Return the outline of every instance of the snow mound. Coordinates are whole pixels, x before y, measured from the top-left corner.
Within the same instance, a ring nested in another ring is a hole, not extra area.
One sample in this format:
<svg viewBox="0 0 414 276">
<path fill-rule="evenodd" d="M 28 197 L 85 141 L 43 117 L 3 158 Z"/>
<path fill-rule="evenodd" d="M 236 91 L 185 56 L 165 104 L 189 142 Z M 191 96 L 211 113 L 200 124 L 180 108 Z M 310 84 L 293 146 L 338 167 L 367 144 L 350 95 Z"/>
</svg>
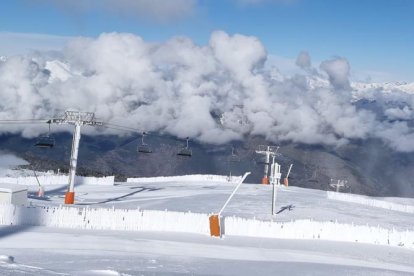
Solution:
<svg viewBox="0 0 414 276">
<path fill-rule="evenodd" d="M 14 257 L 12 256 L 4 255 L 0 255 L 0 263 L 7 263 L 9 264 L 14 263 Z"/>
</svg>

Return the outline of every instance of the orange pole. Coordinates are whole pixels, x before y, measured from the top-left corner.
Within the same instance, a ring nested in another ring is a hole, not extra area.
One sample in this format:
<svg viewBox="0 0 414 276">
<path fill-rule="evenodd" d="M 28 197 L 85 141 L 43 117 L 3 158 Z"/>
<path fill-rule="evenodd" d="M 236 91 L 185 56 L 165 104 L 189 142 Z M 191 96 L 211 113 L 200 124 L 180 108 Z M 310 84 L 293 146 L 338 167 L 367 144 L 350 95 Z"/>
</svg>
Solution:
<svg viewBox="0 0 414 276">
<path fill-rule="evenodd" d="M 219 215 L 214 214 L 216 215 L 212 215 L 209 217 L 210 227 L 210 232 L 211 236 L 216 237 L 221 237 L 220 221 L 219 216 Z"/>
<path fill-rule="evenodd" d="M 287 188 L 288 186 L 288 178 L 284 178 L 284 184 Z"/>
<path fill-rule="evenodd" d="M 66 192 L 65 197 L 65 204 L 74 204 L 74 200 L 75 194 L 74 192 L 68 192 L 70 191 Z"/>
<path fill-rule="evenodd" d="M 262 178 L 262 180 L 261 184 L 268 185 L 269 183 L 269 181 L 268 176 L 267 178 L 266 176 Z"/>
</svg>

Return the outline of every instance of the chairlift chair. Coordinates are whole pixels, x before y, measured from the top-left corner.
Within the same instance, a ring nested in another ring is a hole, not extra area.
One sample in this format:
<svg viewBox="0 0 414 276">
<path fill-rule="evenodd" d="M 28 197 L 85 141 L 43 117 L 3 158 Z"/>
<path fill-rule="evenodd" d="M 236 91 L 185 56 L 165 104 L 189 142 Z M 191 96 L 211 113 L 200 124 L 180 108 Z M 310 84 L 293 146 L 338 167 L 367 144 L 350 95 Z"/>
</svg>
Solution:
<svg viewBox="0 0 414 276">
<path fill-rule="evenodd" d="M 191 157 L 192 155 L 192 151 L 189 147 L 189 137 L 187 137 L 186 140 L 186 147 L 185 147 L 181 149 L 180 150 L 177 154 L 178 156 Z"/>
<path fill-rule="evenodd" d="M 148 154 L 153 152 L 149 145 L 144 142 L 144 137 L 146 136 L 146 132 L 143 132 L 142 135 L 141 145 L 139 145 L 137 151 L 141 153 L 145 153 Z"/>
<path fill-rule="evenodd" d="M 53 148 L 55 144 L 55 139 L 53 137 L 47 136 L 40 136 L 36 142 L 35 146 L 41 148 Z"/>
<path fill-rule="evenodd" d="M 41 136 L 38 139 L 35 144 L 36 147 L 43 148 L 53 148 L 55 144 L 55 140 L 54 137 L 50 136 L 50 128 L 51 122 L 50 119 L 47 123 L 49 124 L 49 130 L 47 135 Z"/>
</svg>

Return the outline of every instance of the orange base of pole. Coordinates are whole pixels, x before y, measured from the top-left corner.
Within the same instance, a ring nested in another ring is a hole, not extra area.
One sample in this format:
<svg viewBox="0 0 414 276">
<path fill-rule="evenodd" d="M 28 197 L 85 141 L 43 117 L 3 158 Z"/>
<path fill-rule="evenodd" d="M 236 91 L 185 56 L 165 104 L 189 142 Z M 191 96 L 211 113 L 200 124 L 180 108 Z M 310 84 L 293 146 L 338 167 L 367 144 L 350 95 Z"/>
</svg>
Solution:
<svg viewBox="0 0 414 276">
<path fill-rule="evenodd" d="M 263 177 L 262 180 L 261 184 L 263 184 L 268 185 L 269 183 L 269 179 L 267 177 Z"/>
<path fill-rule="evenodd" d="M 210 227 L 210 232 L 211 236 L 217 237 L 221 237 L 221 233 L 219 217 L 218 215 L 212 215 L 209 217 Z"/>
<path fill-rule="evenodd" d="M 44 191 L 43 187 L 40 186 L 38 192 L 37 193 L 37 197 L 41 197 L 40 198 L 44 197 Z"/>
<path fill-rule="evenodd" d="M 74 200 L 75 194 L 74 192 L 66 192 L 65 197 L 65 204 L 74 204 Z"/>
<path fill-rule="evenodd" d="M 284 178 L 284 184 L 287 188 L 288 186 L 288 178 Z"/>
</svg>

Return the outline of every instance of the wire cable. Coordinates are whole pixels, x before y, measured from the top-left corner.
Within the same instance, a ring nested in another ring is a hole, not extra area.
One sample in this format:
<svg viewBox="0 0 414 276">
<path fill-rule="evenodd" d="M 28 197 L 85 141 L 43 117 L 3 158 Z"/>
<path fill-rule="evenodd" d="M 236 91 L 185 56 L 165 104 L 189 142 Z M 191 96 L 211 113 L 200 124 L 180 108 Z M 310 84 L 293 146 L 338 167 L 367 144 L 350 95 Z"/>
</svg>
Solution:
<svg viewBox="0 0 414 276">
<path fill-rule="evenodd" d="M 46 118 L 42 119 L 0 119 L 0 122 L 18 122 L 23 121 L 27 122 L 40 121 L 44 121 L 42 122 L 46 121 L 46 122 L 51 119 L 49 118 Z"/>
</svg>

